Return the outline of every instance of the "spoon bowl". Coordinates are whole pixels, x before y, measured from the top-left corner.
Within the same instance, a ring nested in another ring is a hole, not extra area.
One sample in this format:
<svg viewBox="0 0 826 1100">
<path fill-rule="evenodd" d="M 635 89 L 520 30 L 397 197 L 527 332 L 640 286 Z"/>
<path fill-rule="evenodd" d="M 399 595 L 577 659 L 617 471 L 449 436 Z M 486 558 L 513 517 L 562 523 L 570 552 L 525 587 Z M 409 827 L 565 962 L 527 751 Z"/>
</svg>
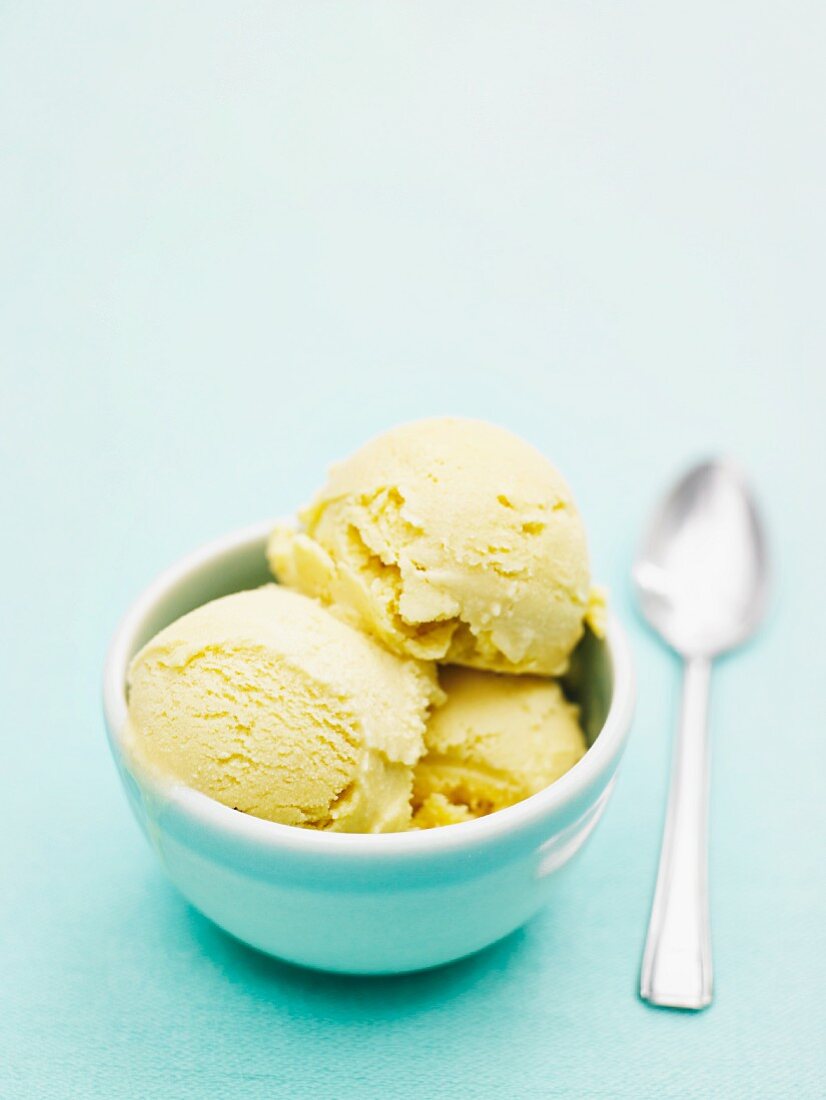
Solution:
<svg viewBox="0 0 826 1100">
<path fill-rule="evenodd" d="M 742 643 L 754 632 L 765 610 L 768 573 L 766 543 L 756 505 L 740 470 L 729 460 L 715 460 L 696 465 L 674 487 L 657 510 L 642 545 L 633 573 L 642 612 L 652 627 L 682 656 L 715 656 Z"/>
</svg>

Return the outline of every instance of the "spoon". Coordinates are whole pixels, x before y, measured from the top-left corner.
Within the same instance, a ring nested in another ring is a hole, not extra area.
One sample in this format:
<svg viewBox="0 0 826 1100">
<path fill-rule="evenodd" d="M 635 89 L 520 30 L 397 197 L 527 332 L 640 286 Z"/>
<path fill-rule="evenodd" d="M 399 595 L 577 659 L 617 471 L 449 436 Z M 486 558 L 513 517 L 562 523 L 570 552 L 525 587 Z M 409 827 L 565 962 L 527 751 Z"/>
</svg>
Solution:
<svg viewBox="0 0 826 1100">
<path fill-rule="evenodd" d="M 694 467 L 679 481 L 658 507 L 632 572 L 642 611 L 649 623 L 685 661 L 680 718 L 673 759 L 669 798 L 655 892 L 641 970 L 640 996 L 654 1005 L 697 1010 L 708 1006 L 712 999 L 712 967 L 707 888 L 708 718 L 710 674 L 713 658 L 745 641 L 757 627 L 766 603 L 768 571 L 765 538 L 757 507 L 739 470 L 726 460 L 713 460 Z"/>
</svg>

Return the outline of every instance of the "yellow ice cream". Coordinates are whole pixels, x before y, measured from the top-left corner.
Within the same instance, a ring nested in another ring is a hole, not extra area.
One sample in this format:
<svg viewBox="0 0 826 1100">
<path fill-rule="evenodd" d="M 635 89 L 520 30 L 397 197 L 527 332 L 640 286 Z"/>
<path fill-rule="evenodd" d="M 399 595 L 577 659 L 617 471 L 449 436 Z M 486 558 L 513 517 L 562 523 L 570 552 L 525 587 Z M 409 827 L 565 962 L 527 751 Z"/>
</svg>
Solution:
<svg viewBox="0 0 826 1100">
<path fill-rule="evenodd" d="M 326 486 L 300 515 L 300 528 L 278 527 L 268 546 L 269 565 L 280 581 L 325 602 L 399 654 L 498 671 L 555 675 L 564 671 L 589 611 L 590 585 L 585 531 L 566 483 L 540 452 L 505 430 L 480 421 L 448 418 L 414 422 L 377 437 L 331 471 Z"/>
<path fill-rule="evenodd" d="M 440 670 L 440 680 L 448 700 L 432 714 L 426 733 L 427 754 L 414 769 L 414 826 L 424 828 L 455 823 L 502 809 L 540 791 L 562 776 L 584 755 L 587 746 L 578 718 L 578 708 L 567 702 L 557 682 L 531 676 L 511 676 L 449 666 Z"/>
<path fill-rule="evenodd" d="M 395 656 L 303 595 L 269 585 L 213 601 L 184 616 L 153 638 L 134 658 L 129 672 L 129 721 L 132 750 L 140 760 L 233 808 L 279 823 L 343 831 L 380 832 L 404 829 L 409 825 L 412 766 L 421 756 L 428 707 L 441 696 L 432 666 Z"/>
</svg>

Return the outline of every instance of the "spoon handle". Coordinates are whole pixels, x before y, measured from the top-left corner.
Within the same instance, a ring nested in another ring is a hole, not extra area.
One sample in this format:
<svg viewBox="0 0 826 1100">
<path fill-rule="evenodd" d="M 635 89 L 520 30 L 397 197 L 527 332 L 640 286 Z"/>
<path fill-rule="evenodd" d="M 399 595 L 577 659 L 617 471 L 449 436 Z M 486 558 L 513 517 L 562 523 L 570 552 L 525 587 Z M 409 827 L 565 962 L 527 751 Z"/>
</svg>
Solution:
<svg viewBox="0 0 826 1100">
<path fill-rule="evenodd" d="M 708 708 L 711 661 L 703 657 L 693 657 L 685 661 L 680 720 L 674 752 L 668 806 L 654 898 L 641 971 L 641 997 L 653 1004 L 675 1008 L 702 1009 L 710 1004 L 712 997 L 712 966 L 709 921 L 707 875 L 708 756 Z"/>
</svg>

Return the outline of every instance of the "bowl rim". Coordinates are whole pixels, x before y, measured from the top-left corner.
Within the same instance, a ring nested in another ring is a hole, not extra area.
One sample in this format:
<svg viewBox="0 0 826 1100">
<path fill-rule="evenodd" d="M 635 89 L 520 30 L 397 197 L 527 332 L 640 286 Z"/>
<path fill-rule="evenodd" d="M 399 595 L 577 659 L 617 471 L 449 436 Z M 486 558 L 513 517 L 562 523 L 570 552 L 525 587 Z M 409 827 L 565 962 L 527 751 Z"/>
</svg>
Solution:
<svg viewBox="0 0 826 1100">
<path fill-rule="evenodd" d="M 506 834 L 523 830 L 575 802 L 619 760 L 629 734 L 636 693 L 635 678 L 629 643 L 625 631 L 614 614 L 609 612 L 605 637 L 613 675 L 613 688 L 608 714 L 596 740 L 577 764 L 550 786 L 512 806 L 475 820 L 424 830 L 378 834 L 348 833 L 302 829 L 241 813 L 184 784 L 139 765 L 129 756 L 124 737 L 127 716 L 126 675 L 137 636 L 156 606 L 191 575 L 222 558 L 254 550 L 257 543 L 263 549 L 276 519 L 233 530 L 196 548 L 160 572 L 135 598 L 117 625 L 107 650 L 103 672 L 103 712 L 111 750 L 117 764 L 125 768 L 154 800 L 173 807 L 205 830 L 273 851 L 331 855 L 335 852 L 364 859 L 384 859 L 409 854 L 424 855 L 480 846 Z"/>
</svg>

